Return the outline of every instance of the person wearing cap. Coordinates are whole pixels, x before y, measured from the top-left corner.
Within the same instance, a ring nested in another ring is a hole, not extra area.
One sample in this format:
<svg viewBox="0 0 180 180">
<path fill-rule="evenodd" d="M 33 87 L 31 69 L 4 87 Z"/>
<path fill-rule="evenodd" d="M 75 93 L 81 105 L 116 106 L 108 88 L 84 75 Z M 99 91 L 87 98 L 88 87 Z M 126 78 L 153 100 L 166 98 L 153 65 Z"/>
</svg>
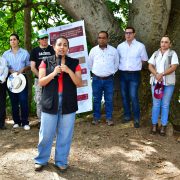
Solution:
<svg viewBox="0 0 180 180">
<path fill-rule="evenodd" d="M 166 35 L 161 38 L 160 45 L 160 49 L 159 49 L 153 53 L 151 57 L 148 61 L 149 65 L 149 69 L 151 73 L 150 83 L 151 85 L 152 97 L 153 101 L 152 112 L 152 127 L 151 131 L 152 135 L 157 133 L 158 125 L 158 120 L 160 113 L 161 115 L 161 122 L 160 135 L 164 136 L 166 133 L 166 127 L 168 123 L 168 118 L 170 102 L 174 91 L 175 83 L 175 70 L 176 70 L 179 63 L 178 61 L 178 57 L 175 51 L 170 49 L 171 45 L 171 43 L 170 38 Z M 162 83 L 163 85 L 163 96 L 161 97 L 155 94 L 154 90 L 155 90 L 157 86 L 155 85 L 158 83 Z"/>
<path fill-rule="evenodd" d="M 2 57 L 0 57 L 0 129 L 2 130 L 6 129 L 5 125 L 6 109 L 5 111 L 6 107 L 6 80 L 8 73 L 8 69 L 6 60 Z"/>
<path fill-rule="evenodd" d="M 108 32 L 106 31 L 100 31 L 98 34 L 98 45 L 92 48 L 89 54 L 88 63 L 88 65 L 93 74 L 92 88 L 93 90 L 93 119 L 92 123 L 93 125 L 97 125 L 100 121 L 101 115 L 101 103 L 103 94 L 104 94 L 105 106 L 106 118 L 106 122 L 108 126 L 110 126 L 114 125 L 113 118 L 112 120 L 113 104 L 114 82 L 114 75 L 118 69 L 119 61 L 119 59 L 118 54 L 116 49 L 108 44 Z"/>
<path fill-rule="evenodd" d="M 32 49 L 31 53 L 30 53 L 31 71 L 34 73 L 35 77 L 34 84 L 35 90 L 35 94 L 34 99 L 36 103 L 36 110 L 37 116 L 39 120 L 39 123 L 38 128 L 39 128 L 41 116 L 41 100 L 42 88 L 39 84 L 39 79 L 38 81 L 39 74 L 39 70 L 38 68 L 43 58 L 44 57 L 51 56 L 55 54 L 54 50 L 52 46 L 48 45 L 48 34 L 46 30 L 41 30 L 39 31 L 38 32 L 38 38 L 39 46 Z"/>
<path fill-rule="evenodd" d="M 140 107 L 139 102 L 138 91 L 141 79 L 141 74 L 140 72 L 142 68 L 142 66 L 148 59 L 147 53 L 144 44 L 140 42 L 135 39 L 135 34 L 136 36 L 135 29 L 132 27 L 126 27 L 125 32 L 125 41 L 119 44 L 117 48 L 119 54 L 120 62 L 119 66 L 120 74 L 120 90 L 122 98 L 122 102 L 124 111 L 122 122 L 123 123 L 129 123 L 132 118 L 132 112 L 134 116 L 134 127 L 139 129 L 140 125 Z"/>
<path fill-rule="evenodd" d="M 10 76 L 8 78 L 9 80 L 12 79 L 19 74 L 21 76 L 25 75 L 26 71 L 30 70 L 30 65 L 29 58 L 30 56 L 28 52 L 24 49 L 19 47 L 19 36 L 14 33 L 10 35 L 10 44 L 11 48 L 3 53 L 3 57 L 6 59 L 8 66 Z M 28 118 L 28 93 L 28 89 L 27 82 L 24 90 L 23 87 L 19 93 L 19 88 L 21 88 L 21 78 L 19 77 L 20 78 L 16 78 L 15 77 L 16 81 L 13 81 L 16 85 L 17 90 L 14 91 L 14 88 L 8 90 L 9 95 L 12 107 L 12 117 L 14 121 L 14 123 L 13 128 L 17 128 L 21 126 L 23 126 L 24 130 L 30 130 L 30 128 Z M 20 113 L 19 110 L 19 105 L 20 107 Z M 12 84 L 13 88 L 14 84 Z"/>
</svg>

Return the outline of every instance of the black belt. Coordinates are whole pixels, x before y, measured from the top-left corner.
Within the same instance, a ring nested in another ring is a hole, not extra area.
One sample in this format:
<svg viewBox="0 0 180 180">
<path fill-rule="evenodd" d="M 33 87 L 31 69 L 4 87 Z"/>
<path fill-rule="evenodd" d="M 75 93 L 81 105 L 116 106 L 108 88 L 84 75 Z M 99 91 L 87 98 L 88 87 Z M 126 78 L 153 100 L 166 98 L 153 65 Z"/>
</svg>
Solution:
<svg viewBox="0 0 180 180">
<path fill-rule="evenodd" d="M 101 77 L 94 74 L 93 73 L 93 77 L 95 77 L 102 80 L 106 80 L 114 77 L 114 75 L 107 76 L 105 77 Z"/>
<path fill-rule="evenodd" d="M 140 73 L 140 71 L 121 71 L 120 69 L 120 72 L 131 73 Z"/>
</svg>

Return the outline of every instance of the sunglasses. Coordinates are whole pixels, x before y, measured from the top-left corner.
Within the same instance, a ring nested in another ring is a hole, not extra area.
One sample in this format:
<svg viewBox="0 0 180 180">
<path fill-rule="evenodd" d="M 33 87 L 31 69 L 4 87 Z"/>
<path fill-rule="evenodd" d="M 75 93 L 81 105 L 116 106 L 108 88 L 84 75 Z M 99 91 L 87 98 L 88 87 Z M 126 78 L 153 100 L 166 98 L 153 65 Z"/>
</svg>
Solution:
<svg viewBox="0 0 180 180">
<path fill-rule="evenodd" d="M 48 39 L 48 37 L 47 37 L 38 38 L 41 40 L 46 39 Z"/>
</svg>

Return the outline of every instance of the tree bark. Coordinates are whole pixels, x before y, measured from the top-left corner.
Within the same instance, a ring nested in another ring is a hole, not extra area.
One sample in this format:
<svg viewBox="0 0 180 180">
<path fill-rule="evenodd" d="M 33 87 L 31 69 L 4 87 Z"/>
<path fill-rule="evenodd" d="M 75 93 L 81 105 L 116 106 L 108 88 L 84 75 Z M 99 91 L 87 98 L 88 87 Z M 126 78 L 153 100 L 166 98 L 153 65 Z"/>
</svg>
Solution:
<svg viewBox="0 0 180 180">
<path fill-rule="evenodd" d="M 130 9 L 129 21 L 128 24 L 132 26 L 136 29 L 136 34 L 137 38 L 145 44 L 149 55 L 151 55 L 153 51 L 157 49 L 159 46 L 159 42 L 161 38 L 166 32 L 169 19 L 171 4 L 171 0 L 153 0 L 149 1 L 139 0 L 133 0 Z"/>
<path fill-rule="evenodd" d="M 32 0 L 25 0 L 24 3 L 25 3 L 24 14 L 24 46 L 26 50 L 30 52 L 32 48 L 31 45 L 31 6 L 28 4 L 32 3 Z M 28 80 L 28 97 L 29 107 L 29 112 L 31 112 L 30 110 L 31 110 L 32 94 L 32 75 L 31 71 L 29 71 L 26 73 Z"/>
<path fill-rule="evenodd" d="M 32 3 L 32 0 L 25 0 L 24 3 L 25 3 L 24 14 L 24 47 L 29 51 L 30 51 L 32 47 L 31 46 L 31 8 L 30 4 Z"/>
<path fill-rule="evenodd" d="M 108 31 L 109 35 L 109 39 L 112 45 L 118 45 L 121 40 L 123 36 L 123 32 L 120 28 L 119 24 L 116 21 L 113 15 L 108 10 L 104 2 L 104 0 L 87 0 L 89 1 L 83 0 L 59 0 L 59 2 L 69 15 L 75 19 L 76 20 L 84 20 L 86 28 L 87 36 L 88 39 L 91 44 L 94 45 L 97 43 L 97 36 L 98 32 L 103 30 Z"/>
</svg>

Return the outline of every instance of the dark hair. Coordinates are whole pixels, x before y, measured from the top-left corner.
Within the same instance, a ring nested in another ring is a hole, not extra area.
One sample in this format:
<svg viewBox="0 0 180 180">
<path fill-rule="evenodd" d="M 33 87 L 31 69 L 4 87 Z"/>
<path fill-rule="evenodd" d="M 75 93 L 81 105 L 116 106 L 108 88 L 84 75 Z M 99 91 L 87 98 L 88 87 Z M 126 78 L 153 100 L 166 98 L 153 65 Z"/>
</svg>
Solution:
<svg viewBox="0 0 180 180">
<path fill-rule="evenodd" d="M 171 40 L 170 37 L 166 34 L 164 35 L 163 35 L 161 39 L 164 37 L 168 38 L 171 44 Z"/>
<path fill-rule="evenodd" d="M 109 35 L 107 31 L 101 31 L 97 34 L 99 35 L 101 33 L 105 33 L 107 38 L 109 37 Z"/>
<path fill-rule="evenodd" d="M 69 49 L 69 40 L 64 36 L 59 36 L 59 37 L 55 39 L 54 44 L 55 46 L 56 44 L 58 39 L 65 39 L 67 41 L 68 47 Z"/>
<path fill-rule="evenodd" d="M 134 33 L 135 33 L 135 29 L 133 27 L 129 26 L 125 28 L 125 32 L 127 29 L 131 29 L 133 32 Z"/>
<path fill-rule="evenodd" d="M 15 36 L 18 41 L 19 39 L 19 38 L 18 34 L 14 33 L 12 33 L 9 38 L 12 36 Z"/>
</svg>

